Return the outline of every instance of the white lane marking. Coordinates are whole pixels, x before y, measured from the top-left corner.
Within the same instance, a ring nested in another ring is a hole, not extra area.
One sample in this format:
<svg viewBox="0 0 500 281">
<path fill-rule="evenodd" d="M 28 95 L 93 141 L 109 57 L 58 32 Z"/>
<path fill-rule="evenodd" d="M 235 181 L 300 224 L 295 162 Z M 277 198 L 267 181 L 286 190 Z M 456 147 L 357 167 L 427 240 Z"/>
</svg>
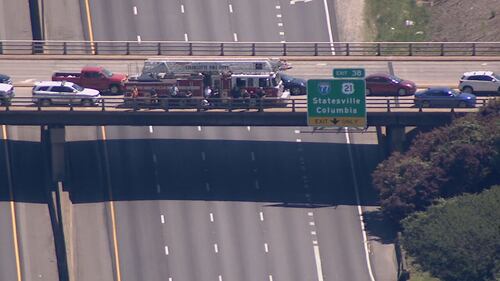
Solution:
<svg viewBox="0 0 500 281">
<path fill-rule="evenodd" d="M 265 221 L 264 220 L 263 212 L 261 212 L 259 213 L 260 219 L 261 221 Z"/>
<path fill-rule="evenodd" d="M 349 158 L 350 162 L 351 171 L 355 193 L 356 200 L 358 213 L 359 216 L 361 229 L 363 238 L 363 242 L 365 253 L 366 262 L 370 277 L 370 281 L 376 281 L 373 275 L 371 266 L 369 253 L 368 248 L 368 242 L 364 222 L 361 205 L 360 204 L 360 200 L 358 186 L 356 173 L 354 167 L 353 160 L 354 162 L 352 151 L 350 139 L 349 132 L 347 127 L 345 127 L 345 132 L 348 151 Z"/>
<path fill-rule="evenodd" d="M 184 35 L 184 38 L 186 42 L 189 41 L 188 38 L 188 36 L 186 32 Z"/>
<path fill-rule="evenodd" d="M 233 9 L 232 4 L 229 4 L 229 12 L 232 13 L 233 13 Z"/>
<path fill-rule="evenodd" d="M 137 15 L 138 13 L 137 7 L 135 6 L 134 5 L 133 10 L 134 15 Z"/>
<path fill-rule="evenodd" d="M 258 180 L 255 180 L 255 187 L 256 189 L 260 189 L 260 186 Z"/>
<path fill-rule="evenodd" d="M 238 40 L 237 33 L 233 33 L 234 41 L 237 42 L 238 42 Z"/>
<path fill-rule="evenodd" d="M 311 226 L 314 226 L 315 224 L 315 222 L 311 221 L 313 222 L 309 222 L 310 227 Z"/>
<path fill-rule="evenodd" d="M 210 187 L 209 183 L 204 184 L 206 185 L 206 190 L 209 191 L 210 191 Z"/>
<path fill-rule="evenodd" d="M 282 27 L 284 25 L 282 24 L 284 23 L 280 22 L 279 21 L 278 26 Z"/>
<path fill-rule="evenodd" d="M 282 31 L 281 31 L 278 33 L 282 36 L 284 36 L 286 34 Z"/>
<path fill-rule="evenodd" d="M 157 163 L 157 159 L 156 154 L 153 154 L 152 157 L 154 163 Z"/>
<path fill-rule="evenodd" d="M 324 63 L 318 63 L 315 65 L 320 66 L 325 66 L 328 64 Z"/>
<path fill-rule="evenodd" d="M 303 2 L 305 3 L 313 1 L 311 0 L 290 0 L 290 4 L 293 5 L 298 2 Z"/>
<path fill-rule="evenodd" d="M 169 251 L 168 246 L 165 246 L 165 255 L 169 255 Z"/>
<path fill-rule="evenodd" d="M 157 193 L 160 193 L 161 192 L 161 188 L 159 184 L 158 185 L 157 183 L 156 188 Z"/>
<path fill-rule="evenodd" d="M 273 281 L 273 276 L 271 275 L 269 275 L 269 281 Z"/>
<path fill-rule="evenodd" d="M 172 277 L 169 277 L 168 281 L 172 281 L 173 280 Z"/>
<path fill-rule="evenodd" d="M 264 243 L 265 252 L 268 253 L 269 251 L 268 244 L 266 243 Z"/>
<path fill-rule="evenodd" d="M 247 126 L 247 130 L 250 131 L 251 129 L 251 127 L 249 126 Z"/>
<path fill-rule="evenodd" d="M 327 0 L 324 0 L 325 11 L 327 23 L 328 30 L 330 43 L 331 51 L 332 55 L 335 55 L 335 51 L 333 43 L 333 39 L 331 23 L 330 18 L 329 10 Z"/>
<path fill-rule="evenodd" d="M 161 215 L 161 223 L 164 224 L 165 224 L 165 219 L 164 215 Z"/>
<path fill-rule="evenodd" d="M 311 231 L 311 235 L 316 235 L 317 234 L 316 231 Z"/>
<path fill-rule="evenodd" d="M 214 217 L 213 213 L 210 213 L 210 221 L 213 222 L 214 222 Z"/>
<path fill-rule="evenodd" d="M 276 17 L 278 18 L 282 18 L 282 15 L 281 14 L 277 14 Z"/>
<path fill-rule="evenodd" d="M 300 134 L 302 132 L 299 130 L 294 130 L 295 135 L 296 134 Z"/>
<path fill-rule="evenodd" d="M 218 253 L 219 249 L 218 251 L 218 246 L 216 242 L 214 245 L 214 249 L 215 253 Z"/>
<path fill-rule="evenodd" d="M 254 161 L 255 161 L 255 153 L 253 152 L 251 152 L 251 160 Z"/>
<path fill-rule="evenodd" d="M 316 240 L 311 241 L 313 242 L 313 245 L 317 245 L 318 243 L 318 241 Z"/>
<path fill-rule="evenodd" d="M 312 216 L 310 217 L 314 216 L 313 212 L 308 212 L 308 216 Z"/>
<path fill-rule="evenodd" d="M 219 274 L 218 279 L 220 281 L 222 281 L 222 276 L 220 275 Z"/>
<path fill-rule="evenodd" d="M 483 63 L 480 65 L 484 66 L 488 65 L 488 63 Z"/>
<path fill-rule="evenodd" d="M 275 9 L 281 9 L 281 6 L 279 5 L 274 6 L 277 8 Z"/>
<path fill-rule="evenodd" d="M 283 43 L 287 43 L 286 42 L 285 40 L 283 40 L 279 42 Z"/>
<path fill-rule="evenodd" d="M 201 156 L 203 161 L 207 160 L 206 159 L 206 155 L 205 152 L 201 152 Z"/>
<path fill-rule="evenodd" d="M 141 36 L 139 35 L 137 35 L 137 39 L 138 43 L 141 43 Z"/>
<path fill-rule="evenodd" d="M 149 128 L 149 132 L 152 133 L 153 133 L 153 126 L 150 125 Z"/>
<path fill-rule="evenodd" d="M 313 246 L 315 258 L 317 274 L 318 277 L 318 281 L 324 281 L 323 276 L 321 262 L 320 254 L 319 250 L 319 246 L 315 246 L 317 245 Z"/>
<path fill-rule="evenodd" d="M 302 140 L 300 139 L 296 139 L 296 142 L 302 142 Z"/>
<path fill-rule="evenodd" d="M 201 126 L 198 126 L 198 131 L 201 131 L 202 130 Z"/>
<path fill-rule="evenodd" d="M 182 3 L 181 6 L 181 13 L 185 13 L 184 5 Z"/>
<path fill-rule="evenodd" d="M 25 80 L 19 82 L 24 84 L 25 83 L 32 83 L 36 81 L 38 79 L 25 79 L 27 80 Z"/>
</svg>

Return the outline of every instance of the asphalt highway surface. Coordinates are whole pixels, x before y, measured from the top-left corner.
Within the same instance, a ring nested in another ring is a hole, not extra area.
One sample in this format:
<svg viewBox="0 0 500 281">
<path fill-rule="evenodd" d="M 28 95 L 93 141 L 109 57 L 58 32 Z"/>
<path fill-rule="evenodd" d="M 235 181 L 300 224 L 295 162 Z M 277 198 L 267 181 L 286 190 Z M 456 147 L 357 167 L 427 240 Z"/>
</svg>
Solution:
<svg viewBox="0 0 500 281">
<path fill-rule="evenodd" d="M 327 1 L 275 1 L 257 0 L 253 1 L 237 0 L 226 1 L 210 0 L 206 1 L 194 0 L 170 1 L 158 1 L 150 0 L 137 2 L 127 1 L 90 1 L 89 9 L 82 9 L 84 20 L 90 14 L 89 20 L 93 28 L 93 40 L 110 41 L 198 41 L 249 42 L 330 42 L 332 38 L 331 22 L 327 15 L 333 12 L 333 5 Z"/>
<path fill-rule="evenodd" d="M 82 251 L 98 253 L 103 261 L 96 272 L 83 270 L 98 264 L 97 260 L 86 259 L 79 262 L 78 280 L 101 280 L 98 273 L 105 269 L 110 276 L 118 261 L 122 280 L 370 280 L 366 264 L 363 240 L 344 133 L 311 133 L 310 128 L 265 128 L 245 127 L 235 128 L 177 127 L 91 127 L 71 129 L 69 146 L 70 192 L 75 208 L 82 210 L 92 204 L 97 213 L 86 214 L 102 222 L 101 229 L 91 234 L 87 229 L 99 223 L 88 220 L 75 227 L 75 232 L 89 234 L 86 239 L 80 234 L 76 256 L 83 259 Z M 373 132 L 364 135 L 365 142 L 354 148 L 354 161 L 362 160 L 366 163 L 359 171 L 364 174 L 377 161 L 378 151 Z M 363 184 L 359 186 L 363 202 L 374 203 L 373 193 L 368 185 Z M 115 218 L 116 242 L 106 227 L 112 227 L 111 216 Z M 109 203 L 101 202 L 109 197 L 114 201 L 113 214 L 109 212 Z M 120 261 L 112 258 L 115 252 L 114 244 Z M 92 138 L 104 140 L 97 144 Z"/>
</svg>

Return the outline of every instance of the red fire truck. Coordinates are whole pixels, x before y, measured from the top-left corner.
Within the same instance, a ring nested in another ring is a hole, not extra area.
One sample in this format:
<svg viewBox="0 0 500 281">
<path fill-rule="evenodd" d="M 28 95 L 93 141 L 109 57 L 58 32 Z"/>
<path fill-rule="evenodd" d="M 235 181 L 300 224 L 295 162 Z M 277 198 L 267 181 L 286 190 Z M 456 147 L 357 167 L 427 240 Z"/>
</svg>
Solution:
<svg viewBox="0 0 500 281">
<path fill-rule="evenodd" d="M 125 84 L 125 96 L 126 100 L 135 104 L 161 105 L 165 102 L 170 102 L 170 105 L 176 104 L 177 99 L 181 100 L 180 105 L 188 107 L 193 106 L 202 101 L 206 102 L 206 91 L 209 86 L 212 95 L 226 102 L 240 98 L 264 97 L 276 104 L 285 104 L 290 95 L 289 91 L 284 91 L 283 84 L 275 66 L 267 60 L 244 60 L 230 61 L 226 60 L 216 61 L 191 61 L 150 59 L 145 62 L 142 73 L 136 77 L 132 77 Z"/>
</svg>

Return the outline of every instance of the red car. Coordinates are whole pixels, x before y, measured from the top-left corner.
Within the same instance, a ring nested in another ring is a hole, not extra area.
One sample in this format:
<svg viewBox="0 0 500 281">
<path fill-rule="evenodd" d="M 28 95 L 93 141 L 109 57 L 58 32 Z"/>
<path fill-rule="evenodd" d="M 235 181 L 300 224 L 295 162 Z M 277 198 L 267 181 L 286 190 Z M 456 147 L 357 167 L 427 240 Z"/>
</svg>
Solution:
<svg viewBox="0 0 500 281">
<path fill-rule="evenodd" d="M 393 96 L 405 96 L 414 95 L 416 91 L 416 86 L 414 82 L 408 80 L 404 80 L 392 75 L 388 74 L 373 74 L 366 77 L 366 95 Z"/>
</svg>

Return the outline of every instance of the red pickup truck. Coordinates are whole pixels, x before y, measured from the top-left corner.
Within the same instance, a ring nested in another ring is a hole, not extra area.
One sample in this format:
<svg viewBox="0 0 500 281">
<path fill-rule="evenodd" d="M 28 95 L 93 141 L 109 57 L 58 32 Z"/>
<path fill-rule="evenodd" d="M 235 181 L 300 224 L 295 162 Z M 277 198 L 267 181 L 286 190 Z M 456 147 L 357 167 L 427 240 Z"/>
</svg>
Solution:
<svg viewBox="0 0 500 281">
<path fill-rule="evenodd" d="M 52 81 L 65 81 L 72 82 L 86 88 L 90 88 L 98 90 L 103 93 L 107 92 L 114 95 L 119 94 L 123 91 L 123 87 L 124 83 L 127 79 L 127 75 L 120 73 L 114 73 L 102 67 L 91 66 L 87 66 L 82 68 L 81 72 L 54 72 L 52 76 Z"/>
</svg>

